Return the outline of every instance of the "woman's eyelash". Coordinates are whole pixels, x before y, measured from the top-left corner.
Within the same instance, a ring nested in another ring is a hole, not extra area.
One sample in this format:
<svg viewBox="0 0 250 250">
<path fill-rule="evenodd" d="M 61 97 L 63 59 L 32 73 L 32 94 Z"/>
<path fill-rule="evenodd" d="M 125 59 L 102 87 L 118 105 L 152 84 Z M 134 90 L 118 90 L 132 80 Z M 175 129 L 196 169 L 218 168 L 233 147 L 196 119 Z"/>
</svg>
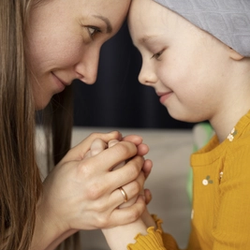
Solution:
<svg viewBox="0 0 250 250">
<path fill-rule="evenodd" d="M 87 27 L 88 29 L 89 34 L 91 38 L 93 38 L 95 34 L 102 32 L 101 31 L 99 28 L 95 27 Z"/>
</svg>

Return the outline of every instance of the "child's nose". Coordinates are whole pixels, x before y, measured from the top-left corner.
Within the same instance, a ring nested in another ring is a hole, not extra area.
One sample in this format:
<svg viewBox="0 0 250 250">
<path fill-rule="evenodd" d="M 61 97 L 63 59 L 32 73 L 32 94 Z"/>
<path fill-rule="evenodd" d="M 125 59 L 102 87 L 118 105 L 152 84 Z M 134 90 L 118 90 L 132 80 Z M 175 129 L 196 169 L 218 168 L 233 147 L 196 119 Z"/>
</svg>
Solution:
<svg viewBox="0 0 250 250">
<path fill-rule="evenodd" d="M 152 65 L 146 65 L 144 62 L 140 71 L 138 79 L 140 83 L 144 85 L 151 86 L 157 82 L 157 77 L 153 70 Z"/>
</svg>

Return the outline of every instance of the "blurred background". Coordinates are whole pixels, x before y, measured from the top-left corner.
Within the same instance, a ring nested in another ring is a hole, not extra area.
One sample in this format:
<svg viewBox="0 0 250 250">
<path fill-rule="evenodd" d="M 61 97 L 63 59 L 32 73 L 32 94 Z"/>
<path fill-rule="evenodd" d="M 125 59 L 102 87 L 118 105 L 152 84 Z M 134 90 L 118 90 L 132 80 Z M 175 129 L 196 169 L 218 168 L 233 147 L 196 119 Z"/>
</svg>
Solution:
<svg viewBox="0 0 250 250">
<path fill-rule="evenodd" d="M 138 81 L 138 76 L 140 69 L 141 61 L 141 57 L 139 53 L 132 43 L 126 23 L 125 23 L 117 34 L 110 40 L 106 42 L 102 48 L 100 57 L 98 77 L 95 85 L 88 85 L 76 80 L 74 84 L 74 125 L 84 127 L 109 127 L 132 128 L 152 128 L 187 129 L 192 128 L 194 124 L 177 121 L 170 117 L 165 107 L 159 103 L 159 99 L 153 88 L 141 85 Z"/>
</svg>

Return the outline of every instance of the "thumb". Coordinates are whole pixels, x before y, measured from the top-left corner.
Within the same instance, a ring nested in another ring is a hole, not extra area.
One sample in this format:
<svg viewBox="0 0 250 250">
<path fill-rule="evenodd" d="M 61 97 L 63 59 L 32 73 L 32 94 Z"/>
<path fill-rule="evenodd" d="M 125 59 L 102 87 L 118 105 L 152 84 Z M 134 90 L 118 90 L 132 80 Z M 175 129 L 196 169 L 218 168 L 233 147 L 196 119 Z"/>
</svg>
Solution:
<svg viewBox="0 0 250 250">
<path fill-rule="evenodd" d="M 87 151 L 89 151 L 91 148 L 92 143 L 97 139 L 100 139 L 105 142 L 108 143 L 108 141 L 113 140 L 115 139 L 120 140 L 122 136 L 121 136 L 120 132 L 116 131 L 112 131 L 114 132 L 106 133 L 93 133 L 91 134 L 85 139 L 77 145 L 71 149 L 69 151 L 63 159 L 63 161 L 69 161 L 82 160 L 84 157 Z"/>
</svg>

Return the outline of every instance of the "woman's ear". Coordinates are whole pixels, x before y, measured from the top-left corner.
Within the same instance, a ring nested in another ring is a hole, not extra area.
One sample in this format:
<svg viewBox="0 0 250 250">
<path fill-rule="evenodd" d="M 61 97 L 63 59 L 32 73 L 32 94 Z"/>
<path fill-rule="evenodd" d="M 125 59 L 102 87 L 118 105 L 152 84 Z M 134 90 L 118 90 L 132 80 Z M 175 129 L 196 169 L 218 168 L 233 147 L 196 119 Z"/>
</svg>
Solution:
<svg viewBox="0 0 250 250">
<path fill-rule="evenodd" d="M 229 55 L 231 59 L 238 61 L 242 60 L 244 57 L 245 56 L 240 55 L 240 54 L 230 47 L 228 47 L 229 51 Z"/>
</svg>

